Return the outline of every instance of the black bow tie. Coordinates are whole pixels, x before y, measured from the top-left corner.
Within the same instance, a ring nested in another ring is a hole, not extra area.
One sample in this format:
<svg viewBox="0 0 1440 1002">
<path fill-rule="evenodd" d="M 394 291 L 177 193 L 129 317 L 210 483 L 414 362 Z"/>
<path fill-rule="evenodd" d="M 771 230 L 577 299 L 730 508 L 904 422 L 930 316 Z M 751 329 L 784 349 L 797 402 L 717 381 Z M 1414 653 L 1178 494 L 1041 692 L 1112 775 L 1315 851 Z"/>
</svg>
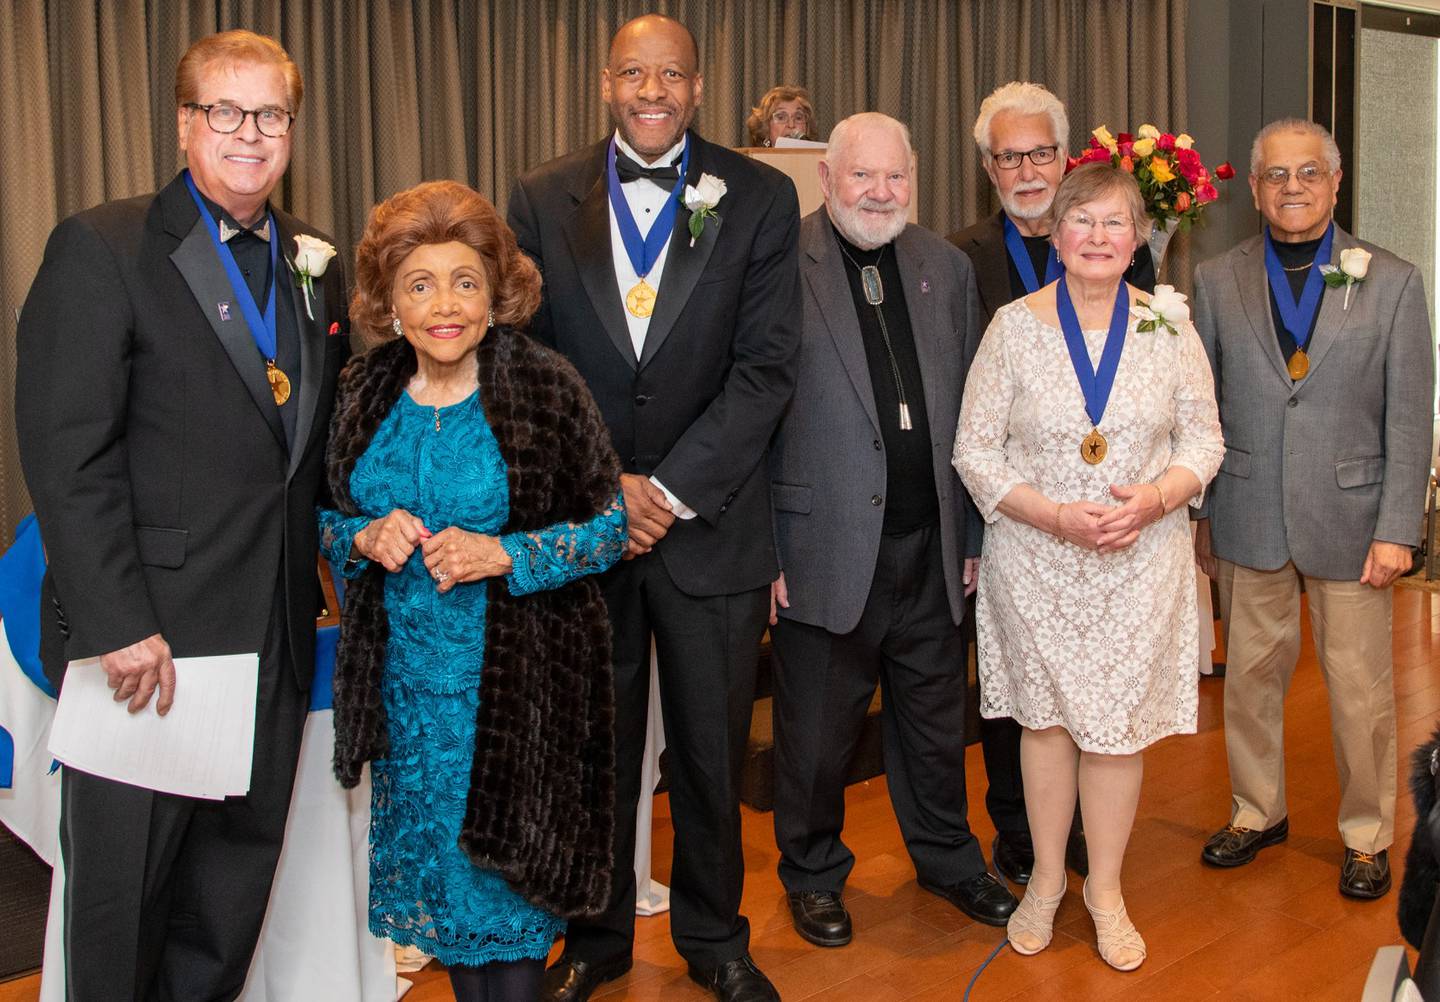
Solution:
<svg viewBox="0 0 1440 1002">
<path fill-rule="evenodd" d="M 616 172 L 622 184 L 644 178 L 649 180 L 668 191 L 672 192 L 679 179 L 679 169 L 673 164 L 664 166 L 648 167 L 639 164 L 624 154 L 617 151 L 616 160 Z"/>
</svg>

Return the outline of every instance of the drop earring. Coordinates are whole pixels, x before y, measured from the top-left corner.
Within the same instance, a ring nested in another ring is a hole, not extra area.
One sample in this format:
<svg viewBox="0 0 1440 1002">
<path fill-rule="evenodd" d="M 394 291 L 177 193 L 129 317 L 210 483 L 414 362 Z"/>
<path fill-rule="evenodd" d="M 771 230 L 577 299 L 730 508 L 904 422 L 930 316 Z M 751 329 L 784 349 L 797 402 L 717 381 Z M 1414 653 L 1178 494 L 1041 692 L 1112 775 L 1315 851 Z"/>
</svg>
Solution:
<svg viewBox="0 0 1440 1002">
<path fill-rule="evenodd" d="M 494 328 L 495 324 L 495 317 L 493 309 L 488 310 L 488 319 L 487 328 Z"/>
<path fill-rule="evenodd" d="M 397 315 L 392 315 L 392 329 L 396 337 L 403 337 L 404 332 L 402 324 Z"/>
</svg>

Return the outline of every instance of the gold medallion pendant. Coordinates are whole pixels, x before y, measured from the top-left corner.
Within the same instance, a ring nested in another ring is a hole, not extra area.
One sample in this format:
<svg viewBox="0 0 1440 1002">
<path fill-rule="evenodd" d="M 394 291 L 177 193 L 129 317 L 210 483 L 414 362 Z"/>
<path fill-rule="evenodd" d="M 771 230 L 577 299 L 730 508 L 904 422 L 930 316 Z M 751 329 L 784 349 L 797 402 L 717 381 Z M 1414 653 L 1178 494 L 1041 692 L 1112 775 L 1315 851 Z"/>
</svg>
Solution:
<svg viewBox="0 0 1440 1002">
<path fill-rule="evenodd" d="M 287 375 L 275 365 L 274 360 L 266 360 L 266 377 L 271 389 L 273 397 L 277 406 L 284 405 L 291 395 L 291 384 Z"/>
<path fill-rule="evenodd" d="M 626 309 L 634 316 L 641 319 L 651 317 L 656 299 L 656 290 L 647 283 L 642 277 L 637 284 L 630 289 L 626 296 Z"/>
<path fill-rule="evenodd" d="M 1287 362 L 1287 370 L 1292 380 L 1299 381 L 1307 375 L 1310 363 L 1306 352 L 1302 349 L 1297 349 Z"/>
<path fill-rule="evenodd" d="M 1108 444 L 1104 436 L 1097 429 L 1093 429 L 1082 441 L 1079 449 L 1083 460 L 1090 465 L 1097 465 L 1105 459 L 1108 451 Z"/>
</svg>

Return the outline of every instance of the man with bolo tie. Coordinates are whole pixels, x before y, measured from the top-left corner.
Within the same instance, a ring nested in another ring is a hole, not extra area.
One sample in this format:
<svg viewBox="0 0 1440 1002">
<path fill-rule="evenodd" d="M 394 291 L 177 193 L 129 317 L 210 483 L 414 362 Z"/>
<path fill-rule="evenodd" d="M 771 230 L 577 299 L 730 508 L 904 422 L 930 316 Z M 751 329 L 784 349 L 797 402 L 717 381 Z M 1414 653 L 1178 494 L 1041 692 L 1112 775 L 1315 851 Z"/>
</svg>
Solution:
<svg viewBox="0 0 1440 1002">
<path fill-rule="evenodd" d="M 518 180 L 509 200 L 509 224 L 544 276 L 544 298 L 531 333 L 572 360 L 600 405 L 624 468 L 622 483 L 630 530 L 627 559 L 601 579 L 612 623 L 617 717 L 615 877 L 610 906 L 592 920 L 570 923 L 564 955 L 547 973 L 543 999 L 577 1001 L 630 968 L 634 934 L 634 827 L 644 735 L 653 636 L 670 764 L 670 800 L 675 832 L 670 918 L 672 937 L 693 978 L 725 1002 L 761 1002 L 779 997 L 749 956 L 749 924 L 739 911 L 744 872 L 738 799 L 739 775 L 752 712 L 757 651 L 768 613 L 769 587 L 777 575 L 766 461 L 769 440 L 792 391 L 799 343 L 796 194 L 789 180 L 768 167 L 707 142 L 689 128 L 703 93 L 696 41 L 683 24 L 651 14 L 624 24 L 612 40 L 600 87 L 616 131 L 599 143 L 542 165 Z"/>
<path fill-rule="evenodd" d="M 63 221 L 53 232 L 19 324 L 16 412 L 21 458 L 50 562 L 42 593 L 42 657 L 53 684 L 61 688 L 68 661 L 98 656 L 119 705 L 140 713 L 152 701 L 163 715 L 177 698 L 174 657 L 259 652 L 259 669 L 251 784 L 245 796 L 210 801 L 150 791 L 65 768 L 60 847 L 66 867 L 63 940 L 69 1000 L 232 999 L 240 994 L 262 922 L 284 832 L 315 657 L 317 502 L 335 381 L 347 354 L 342 268 L 324 266 L 333 252 L 314 229 L 269 202 L 287 167 L 303 87 L 299 70 L 276 41 L 245 31 L 230 31 L 192 44 L 176 68 L 177 126 L 188 168 L 158 193 L 97 206 Z M 311 238 L 322 253 L 297 259 L 297 238 Z"/>
</svg>

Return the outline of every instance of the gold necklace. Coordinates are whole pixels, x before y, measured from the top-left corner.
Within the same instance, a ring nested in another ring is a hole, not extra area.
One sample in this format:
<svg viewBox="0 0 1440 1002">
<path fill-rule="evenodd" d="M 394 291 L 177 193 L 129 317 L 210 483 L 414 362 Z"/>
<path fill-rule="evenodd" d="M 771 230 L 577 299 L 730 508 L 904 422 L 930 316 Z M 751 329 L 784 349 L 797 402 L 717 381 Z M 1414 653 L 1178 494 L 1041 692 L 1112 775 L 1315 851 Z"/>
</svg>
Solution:
<svg viewBox="0 0 1440 1002">
<path fill-rule="evenodd" d="M 1292 267 L 1286 267 L 1282 266 L 1283 271 L 1292 273 L 1305 271 L 1313 266 L 1313 261 L 1300 266 Z"/>
</svg>

